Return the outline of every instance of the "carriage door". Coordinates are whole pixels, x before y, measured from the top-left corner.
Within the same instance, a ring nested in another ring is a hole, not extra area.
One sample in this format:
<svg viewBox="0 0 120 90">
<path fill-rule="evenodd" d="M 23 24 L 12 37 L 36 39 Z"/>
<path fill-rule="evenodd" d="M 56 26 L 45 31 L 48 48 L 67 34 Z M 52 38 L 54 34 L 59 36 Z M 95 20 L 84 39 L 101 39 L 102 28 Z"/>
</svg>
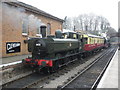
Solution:
<svg viewBox="0 0 120 90">
<path fill-rule="evenodd" d="M 42 36 L 42 37 L 46 37 L 46 26 L 41 26 L 40 28 Z"/>
<path fill-rule="evenodd" d="M 79 51 L 81 51 L 82 47 L 81 36 L 82 35 L 77 34 L 79 47 Z"/>
</svg>

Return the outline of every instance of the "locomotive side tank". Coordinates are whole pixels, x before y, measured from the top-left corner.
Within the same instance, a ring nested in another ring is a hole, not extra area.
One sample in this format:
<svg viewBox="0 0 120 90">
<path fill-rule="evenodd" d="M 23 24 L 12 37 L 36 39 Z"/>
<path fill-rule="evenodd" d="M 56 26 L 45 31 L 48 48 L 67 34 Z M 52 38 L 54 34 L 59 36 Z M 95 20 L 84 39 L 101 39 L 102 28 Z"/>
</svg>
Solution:
<svg viewBox="0 0 120 90">
<path fill-rule="evenodd" d="M 32 52 L 32 56 L 34 59 L 38 58 L 36 59 L 49 58 L 55 58 L 56 54 L 61 53 L 59 54 L 64 54 L 67 50 L 67 52 L 73 50 L 78 49 L 79 45 L 78 40 L 76 39 L 66 39 L 52 38 L 33 38 L 29 40 L 28 43 L 28 51 L 31 52 Z"/>
</svg>

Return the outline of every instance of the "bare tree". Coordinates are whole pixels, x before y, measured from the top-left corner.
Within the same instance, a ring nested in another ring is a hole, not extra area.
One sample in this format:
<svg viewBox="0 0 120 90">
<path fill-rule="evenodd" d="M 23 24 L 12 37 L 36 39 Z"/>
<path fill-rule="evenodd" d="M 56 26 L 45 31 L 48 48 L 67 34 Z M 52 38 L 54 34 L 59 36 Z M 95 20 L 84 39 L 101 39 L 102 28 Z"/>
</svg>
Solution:
<svg viewBox="0 0 120 90">
<path fill-rule="evenodd" d="M 108 20 L 104 17 L 103 16 L 99 16 L 92 14 L 82 14 L 77 17 L 73 17 L 71 18 L 69 17 L 70 18 L 65 18 L 64 27 L 62 27 L 67 29 L 74 30 L 79 30 L 86 31 L 93 34 L 97 34 L 98 35 L 100 33 L 107 33 L 109 30 L 110 24 Z"/>
<path fill-rule="evenodd" d="M 72 30 L 73 26 L 72 23 L 72 21 L 73 23 L 72 18 L 68 18 L 66 17 L 63 24 L 63 28 L 66 29 Z"/>
<path fill-rule="evenodd" d="M 67 21 L 66 23 L 67 17 L 68 16 L 65 16 L 63 24 L 63 28 L 66 29 Z"/>
<path fill-rule="evenodd" d="M 90 14 L 89 19 L 89 30 L 91 31 L 92 30 L 93 20 L 94 15 L 92 14 Z"/>
<path fill-rule="evenodd" d="M 114 28 L 110 27 L 109 26 L 107 33 L 108 36 L 111 36 L 111 34 L 115 34 L 116 32 L 116 30 Z"/>
<path fill-rule="evenodd" d="M 80 24 L 80 30 L 84 31 L 83 30 L 83 18 L 84 16 L 83 15 L 79 15 L 78 17 L 78 21 Z"/>
</svg>

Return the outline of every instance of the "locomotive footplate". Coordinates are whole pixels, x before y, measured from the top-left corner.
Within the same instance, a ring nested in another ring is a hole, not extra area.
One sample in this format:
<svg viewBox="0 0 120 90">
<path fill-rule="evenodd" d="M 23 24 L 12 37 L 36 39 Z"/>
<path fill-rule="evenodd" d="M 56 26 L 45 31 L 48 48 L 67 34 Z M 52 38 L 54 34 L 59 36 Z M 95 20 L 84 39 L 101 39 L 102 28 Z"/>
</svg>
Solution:
<svg viewBox="0 0 120 90">
<path fill-rule="evenodd" d="M 72 62 L 76 60 L 77 60 L 77 58 L 82 54 L 80 53 L 76 53 L 74 54 L 68 55 L 64 57 L 52 59 L 48 60 L 49 59 L 34 59 L 34 60 L 31 58 L 27 58 L 23 60 L 23 63 L 26 65 L 28 65 L 33 68 L 36 68 L 40 70 L 43 68 L 50 69 L 54 70 L 52 69 L 57 69 Z M 67 58 L 67 60 L 70 60 L 66 62 L 65 62 Z"/>
</svg>

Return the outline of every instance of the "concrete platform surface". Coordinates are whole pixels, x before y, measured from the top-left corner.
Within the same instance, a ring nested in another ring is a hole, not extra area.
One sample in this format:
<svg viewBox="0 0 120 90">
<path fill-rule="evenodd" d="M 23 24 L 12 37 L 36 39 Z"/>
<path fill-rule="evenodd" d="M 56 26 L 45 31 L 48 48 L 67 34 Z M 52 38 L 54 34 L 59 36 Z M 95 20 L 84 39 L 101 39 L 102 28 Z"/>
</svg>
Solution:
<svg viewBox="0 0 120 90">
<path fill-rule="evenodd" d="M 113 58 L 110 63 L 108 67 L 101 80 L 100 83 L 99 83 L 97 88 L 118 88 L 118 56 L 120 55 L 120 51 L 117 50 L 114 56 L 113 57 Z"/>
<path fill-rule="evenodd" d="M 2 64 L 5 64 L 13 62 L 20 61 L 23 59 L 27 58 L 28 56 L 32 56 L 30 55 L 22 55 L 18 56 L 14 56 L 2 58 Z"/>
</svg>

